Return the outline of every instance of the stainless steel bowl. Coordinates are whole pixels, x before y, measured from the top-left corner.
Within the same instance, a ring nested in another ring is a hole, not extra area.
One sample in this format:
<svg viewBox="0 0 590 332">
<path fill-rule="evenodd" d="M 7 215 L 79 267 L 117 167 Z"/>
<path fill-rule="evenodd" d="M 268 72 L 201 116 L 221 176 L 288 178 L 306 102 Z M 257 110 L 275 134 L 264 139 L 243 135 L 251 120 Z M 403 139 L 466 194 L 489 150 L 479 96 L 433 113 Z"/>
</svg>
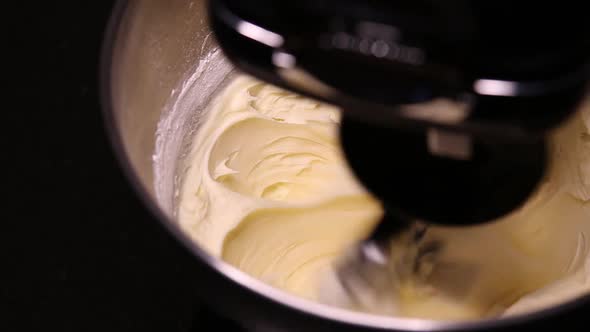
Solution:
<svg viewBox="0 0 590 332">
<path fill-rule="evenodd" d="M 105 118 L 116 153 L 131 182 L 146 204 L 168 230 L 193 253 L 203 276 L 191 286 L 199 291 L 202 299 L 222 314 L 234 319 L 248 328 L 259 330 L 286 331 L 304 329 L 333 331 L 362 330 L 424 331 L 486 330 L 532 328 L 554 325 L 564 329 L 576 328 L 576 324 L 584 322 L 584 313 L 590 314 L 590 296 L 549 309 L 516 317 L 460 323 L 445 323 L 433 321 L 384 317 L 343 310 L 300 299 L 260 282 L 207 253 L 185 235 L 174 220 L 173 209 L 180 161 L 186 149 L 185 139 L 198 129 L 198 116 L 208 101 L 234 71 L 218 50 L 215 40 L 208 28 L 205 1 L 175 0 L 129 0 L 116 3 L 106 37 L 103 52 L 102 81 Z"/>
</svg>

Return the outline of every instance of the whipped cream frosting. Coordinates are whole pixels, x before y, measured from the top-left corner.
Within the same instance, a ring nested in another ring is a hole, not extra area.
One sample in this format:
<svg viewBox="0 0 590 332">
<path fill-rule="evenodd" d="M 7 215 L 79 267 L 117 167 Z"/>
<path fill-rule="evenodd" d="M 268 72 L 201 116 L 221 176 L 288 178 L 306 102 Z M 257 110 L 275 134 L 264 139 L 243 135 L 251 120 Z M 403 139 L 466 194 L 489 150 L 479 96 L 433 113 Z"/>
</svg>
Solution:
<svg viewBox="0 0 590 332">
<path fill-rule="evenodd" d="M 233 81 L 210 106 L 194 139 L 180 191 L 178 216 L 181 227 L 200 245 L 213 254 L 259 279 L 299 296 L 318 301 L 322 280 L 332 272 L 334 262 L 351 246 L 368 235 L 382 216 L 382 207 L 356 180 L 343 159 L 338 140 L 339 109 L 291 93 L 242 75 Z M 427 280 L 427 290 L 411 291 L 399 299 L 397 316 L 439 319 L 470 319 L 493 315 L 512 314 L 545 307 L 590 292 L 590 108 L 587 104 L 583 110 L 555 133 L 551 140 L 552 165 L 543 185 L 523 208 L 497 222 L 469 228 L 432 227 L 427 236 L 445 243 Z"/>
</svg>

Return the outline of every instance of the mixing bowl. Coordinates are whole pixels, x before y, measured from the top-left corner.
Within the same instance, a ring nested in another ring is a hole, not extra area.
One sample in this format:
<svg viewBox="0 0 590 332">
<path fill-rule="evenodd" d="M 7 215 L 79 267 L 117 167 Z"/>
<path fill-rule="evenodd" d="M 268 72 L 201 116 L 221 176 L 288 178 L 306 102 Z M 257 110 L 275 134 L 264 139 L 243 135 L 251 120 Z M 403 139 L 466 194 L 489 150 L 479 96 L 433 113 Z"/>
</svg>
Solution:
<svg viewBox="0 0 590 332">
<path fill-rule="evenodd" d="M 194 254 L 194 263 L 200 268 L 201 274 L 195 284 L 186 286 L 198 290 L 202 300 L 221 314 L 235 320 L 250 330 L 288 331 L 304 329 L 326 331 L 366 330 L 417 331 L 486 330 L 536 328 L 553 325 L 565 329 L 576 329 L 576 325 L 584 322 L 584 314 L 590 314 L 590 296 L 538 312 L 506 318 L 455 323 L 377 316 L 330 307 L 298 298 L 258 281 L 206 252 L 184 234 L 175 221 L 174 210 L 178 187 L 182 172 L 182 160 L 188 149 L 188 140 L 199 127 L 199 115 L 214 95 L 236 72 L 220 51 L 208 27 L 206 1 L 174 0 L 132 0 L 116 2 L 105 40 L 103 53 L 102 76 L 104 114 L 116 154 L 130 181 L 147 206 L 166 228 Z"/>
</svg>

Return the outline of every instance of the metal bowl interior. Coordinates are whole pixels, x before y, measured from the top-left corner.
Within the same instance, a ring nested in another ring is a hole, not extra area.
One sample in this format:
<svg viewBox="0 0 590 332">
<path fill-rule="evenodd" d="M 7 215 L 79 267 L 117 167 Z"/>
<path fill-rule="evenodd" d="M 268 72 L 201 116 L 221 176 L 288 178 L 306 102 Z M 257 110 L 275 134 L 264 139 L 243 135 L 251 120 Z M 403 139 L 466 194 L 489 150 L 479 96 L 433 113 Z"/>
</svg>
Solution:
<svg viewBox="0 0 590 332">
<path fill-rule="evenodd" d="M 344 330 L 351 329 L 411 331 L 486 330 L 510 326 L 516 327 L 534 322 L 540 326 L 543 322 L 580 305 L 585 300 L 579 300 L 554 308 L 522 316 L 499 319 L 459 323 L 452 323 L 378 316 L 343 310 L 303 300 L 262 283 L 205 252 L 182 232 L 174 221 L 174 201 L 187 140 L 198 128 L 198 119 L 208 102 L 233 74 L 234 70 L 219 50 L 207 24 L 205 1 L 174 0 L 133 0 L 117 2 L 104 45 L 102 80 L 105 117 L 116 152 L 131 181 L 146 204 L 161 221 L 163 225 L 192 251 L 212 285 L 202 284 L 201 288 L 214 290 L 203 294 L 219 310 L 239 320 L 251 322 L 245 325 L 259 325 L 259 321 L 268 321 L 268 325 L 284 329 L 306 327 L 328 330 Z M 241 305 L 229 305 L 227 301 L 245 297 Z M 223 296 L 218 296 L 214 288 L 226 287 Z"/>
</svg>

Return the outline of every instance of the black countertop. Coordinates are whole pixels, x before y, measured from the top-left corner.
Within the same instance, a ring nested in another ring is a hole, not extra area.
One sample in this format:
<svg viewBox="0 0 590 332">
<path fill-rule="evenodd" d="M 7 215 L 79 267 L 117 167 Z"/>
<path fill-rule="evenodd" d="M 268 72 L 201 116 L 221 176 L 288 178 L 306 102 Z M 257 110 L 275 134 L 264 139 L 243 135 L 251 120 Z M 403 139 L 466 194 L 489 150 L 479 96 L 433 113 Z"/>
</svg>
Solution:
<svg viewBox="0 0 590 332">
<path fill-rule="evenodd" d="M 174 240 L 143 207 L 125 178 L 115 158 L 105 132 L 98 95 L 98 65 L 103 33 L 114 1 L 21 2 L 8 15 L 9 39 L 3 51 L 8 54 L 9 92 L 6 97 L 11 100 L 8 117 L 16 116 L 15 122 L 5 120 L 4 131 L 13 135 L 2 164 L 15 167 L 15 171 L 6 172 L 5 184 L 17 180 L 16 190 L 7 190 L 12 198 L 5 208 L 4 226 L 0 233 L 0 257 L 3 265 L 0 274 L 0 303 L 7 304 L 0 315 L 0 331 L 188 331 L 209 330 L 208 326 L 215 324 L 230 326 L 228 322 L 220 320 L 200 304 L 187 284 L 199 284 L 199 271 L 194 269 L 192 256 Z"/>
</svg>

